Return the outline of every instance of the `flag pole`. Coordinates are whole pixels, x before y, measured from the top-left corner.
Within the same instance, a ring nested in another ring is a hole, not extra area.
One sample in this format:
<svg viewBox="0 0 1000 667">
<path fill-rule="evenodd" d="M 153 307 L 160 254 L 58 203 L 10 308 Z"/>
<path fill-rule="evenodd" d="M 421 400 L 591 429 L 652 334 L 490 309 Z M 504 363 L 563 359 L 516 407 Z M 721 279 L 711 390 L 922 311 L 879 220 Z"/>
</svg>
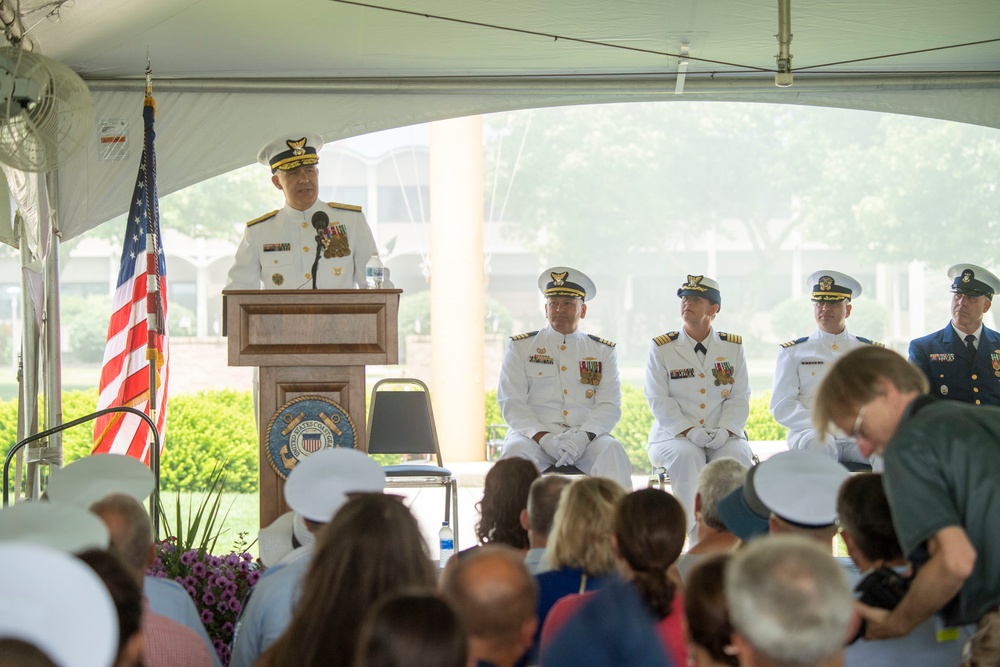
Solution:
<svg viewBox="0 0 1000 667">
<path fill-rule="evenodd" d="M 146 355 L 149 372 L 149 400 L 147 404 L 148 414 L 154 424 L 158 424 L 157 395 L 157 354 L 156 337 L 161 333 L 160 312 L 159 307 L 158 242 L 155 223 L 158 210 L 147 210 L 146 252 L 147 266 L 147 339 Z M 159 519 L 160 450 L 155 445 L 156 441 L 152 429 L 148 429 L 147 440 L 150 468 L 154 478 L 154 486 L 150 501 L 150 513 L 154 536 L 159 541 Z M 147 46 L 147 64 L 145 72 L 145 93 L 144 106 L 152 106 L 155 117 L 155 102 L 152 95 L 152 75 L 150 54 Z M 148 206 L 155 207 L 153 166 L 147 164 L 144 174 Z M 144 129 L 144 142 L 150 140 Z M 148 153 L 144 148 L 143 161 Z"/>
</svg>

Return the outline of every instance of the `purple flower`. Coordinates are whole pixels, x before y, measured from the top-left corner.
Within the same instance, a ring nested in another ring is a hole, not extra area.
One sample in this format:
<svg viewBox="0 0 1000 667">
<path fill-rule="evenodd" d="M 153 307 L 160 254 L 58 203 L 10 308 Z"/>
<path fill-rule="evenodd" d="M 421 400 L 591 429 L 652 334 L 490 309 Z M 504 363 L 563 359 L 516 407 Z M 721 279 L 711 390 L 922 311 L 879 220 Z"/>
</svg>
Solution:
<svg viewBox="0 0 1000 667">
<path fill-rule="evenodd" d="M 241 555 L 242 560 L 248 562 L 252 562 L 253 558 L 251 554 L 246 552 Z"/>
<path fill-rule="evenodd" d="M 196 589 L 192 586 L 187 586 L 186 589 L 188 593 L 193 599 L 197 599 L 197 593 Z"/>
<path fill-rule="evenodd" d="M 247 579 L 250 586 L 254 586 L 259 580 L 261 575 L 259 570 L 254 570 L 248 573 Z"/>
<path fill-rule="evenodd" d="M 196 586 L 199 582 L 194 576 L 189 575 L 184 578 L 183 584 L 188 587 L 192 587 Z"/>
<path fill-rule="evenodd" d="M 224 584 L 224 590 L 231 595 L 236 593 L 238 589 L 236 583 L 230 581 Z"/>
<path fill-rule="evenodd" d="M 239 557 L 236 553 L 232 553 L 225 557 L 225 561 L 226 565 L 231 566 L 236 566 L 239 561 Z"/>
<path fill-rule="evenodd" d="M 207 573 L 207 569 L 204 563 L 200 562 L 195 562 L 192 566 L 192 574 L 199 578 L 204 578 Z"/>
<path fill-rule="evenodd" d="M 180 560 L 182 564 L 186 565 L 190 565 L 197 560 L 198 552 L 195 550 L 189 550 L 181 555 Z"/>
<path fill-rule="evenodd" d="M 234 598 L 234 599 L 230 600 L 229 606 L 231 611 L 235 613 L 239 613 L 241 609 L 241 604 L 239 600 Z"/>
<path fill-rule="evenodd" d="M 233 623 L 226 621 L 221 628 L 221 632 L 223 636 L 227 638 L 231 637 L 234 629 Z"/>
<path fill-rule="evenodd" d="M 202 601 L 206 606 L 210 606 L 216 604 L 216 598 L 214 594 L 210 591 L 206 591 L 202 597 Z"/>
<path fill-rule="evenodd" d="M 212 611 L 207 609 L 203 609 L 201 613 L 201 619 L 203 623 L 207 625 L 213 622 L 214 618 L 214 615 Z"/>
<path fill-rule="evenodd" d="M 244 561 L 240 563 L 238 567 L 241 572 L 245 572 L 249 571 L 250 567 L 249 563 L 245 561 Z"/>
</svg>

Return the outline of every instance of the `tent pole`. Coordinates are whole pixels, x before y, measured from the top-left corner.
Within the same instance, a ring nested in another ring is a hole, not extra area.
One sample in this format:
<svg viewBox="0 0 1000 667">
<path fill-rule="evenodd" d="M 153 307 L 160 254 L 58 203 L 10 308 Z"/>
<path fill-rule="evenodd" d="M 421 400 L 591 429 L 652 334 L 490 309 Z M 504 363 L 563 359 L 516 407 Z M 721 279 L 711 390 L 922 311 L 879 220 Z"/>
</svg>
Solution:
<svg viewBox="0 0 1000 667">
<path fill-rule="evenodd" d="M 38 223 L 49 225 L 50 233 L 50 243 L 45 259 L 45 298 L 43 378 L 45 391 L 46 426 L 51 427 L 62 423 L 61 343 L 60 328 L 59 257 L 58 209 L 51 208 L 50 218 Z M 54 434 L 46 449 L 46 462 L 53 468 L 62 468 L 62 434 Z M 58 202 L 57 171 L 47 173 L 45 180 L 46 193 L 49 202 Z"/>
</svg>

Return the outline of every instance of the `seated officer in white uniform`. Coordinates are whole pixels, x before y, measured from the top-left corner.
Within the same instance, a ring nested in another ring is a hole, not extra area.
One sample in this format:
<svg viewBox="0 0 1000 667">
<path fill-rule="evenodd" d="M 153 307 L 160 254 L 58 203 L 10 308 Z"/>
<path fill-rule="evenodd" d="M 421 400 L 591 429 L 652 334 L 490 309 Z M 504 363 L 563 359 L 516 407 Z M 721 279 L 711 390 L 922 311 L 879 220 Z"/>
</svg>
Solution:
<svg viewBox="0 0 1000 667">
<path fill-rule="evenodd" d="M 685 507 L 692 537 L 696 528 L 694 507 L 698 476 L 708 462 L 721 458 L 732 458 L 749 468 L 752 454 L 743 430 L 749 415 L 750 386 L 741 336 L 713 330 L 712 323 L 721 308 L 721 294 L 717 282 L 709 278 L 689 275 L 677 293 L 681 300 L 682 329 L 653 338 L 648 357 L 644 389 L 654 420 L 649 436 L 648 455 L 654 467 L 666 467 L 670 480 L 672 493 Z"/>
<path fill-rule="evenodd" d="M 555 267 L 540 274 L 538 285 L 545 297 L 545 312 L 549 325 L 538 331 L 513 336 L 508 344 L 499 378 L 498 403 L 508 429 L 501 458 L 520 457 L 532 460 L 542 472 L 552 467 L 571 465 L 588 474 L 611 478 L 631 491 L 631 464 L 622 446 L 610 433 L 621 417 L 621 392 L 615 344 L 602 338 L 579 331 L 579 323 L 587 314 L 587 302 L 597 293 L 594 284 L 585 274 L 568 267 Z"/>
<path fill-rule="evenodd" d="M 258 153 L 257 160 L 271 169 L 273 185 L 284 194 L 285 206 L 249 222 L 229 273 L 226 288 L 239 290 L 316 288 L 321 289 L 350 289 L 366 286 L 365 266 L 378 249 L 360 206 L 319 201 L 318 152 L 323 144 L 321 136 L 307 133 L 301 136 L 284 136 L 264 146 Z M 384 286 L 389 289 L 392 285 L 386 280 Z"/>
<path fill-rule="evenodd" d="M 883 345 L 848 332 L 845 322 L 852 312 L 852 300 L 860 296 L 862 289 L 858 282 L 845 274 L 828 270 L 811 273 L 806 284 L 811 286 L 814 315 L 818 328 L 813 334 L 782 344 L 777 359 L 770 409 L 775 420 L 788 429 L 787 440 L 789 449 L 809 449 L 818 451 L 835 460 L 845 463 L 868 464 L 870 460 L 859 453 L 854 438 L 829 436 L 821 439 L 812 423 L 811 412 L 820 383 L 831 365 L 852 349 L 865 344 Z"/>
</svg>

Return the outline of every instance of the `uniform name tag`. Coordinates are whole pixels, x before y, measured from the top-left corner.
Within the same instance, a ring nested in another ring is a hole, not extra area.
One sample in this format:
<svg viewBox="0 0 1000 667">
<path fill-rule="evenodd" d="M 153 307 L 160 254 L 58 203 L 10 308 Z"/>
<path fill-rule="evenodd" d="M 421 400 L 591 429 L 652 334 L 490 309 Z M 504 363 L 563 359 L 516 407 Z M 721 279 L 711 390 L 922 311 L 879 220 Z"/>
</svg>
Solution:
<svg viewBox="0 0 1000 667">
<path fill-rule="evenodd" d="M 545 355 L 538 354 L 534 354 L 529 357 L 529 363 L 535 363 L 548 364 L 550 365 L 555 363 L 552 357 Z"/>
<path fill-rule="evenodd" d="M 825 364 L 825 362 L 821 360 L 816 360 L 814 361 L 804 361 L 800 362 L 802 366 L 803 365 L 821 365 Z"/>
<path fill-rule="evenodd" d="M 263 249 L 264 252 L 286 252 L 291 250 L 291 243 L 270 243 L 268 244 L 264 244 Z"/>
<path fill-rule="evenodd" d="M 939 354 L 930 354 L 930 362 L 954 362 L 955 358 L 955 355 L 951 353 L 943 353 Z"/>
<path fill-rule="evenodd" d="M 686 369 L 678 369 L 670 371 L 670 379 L 680 379 L 691 378 L 695 377 L 695 370 L 692 368 L 688 368 Z"/>
</svg>

